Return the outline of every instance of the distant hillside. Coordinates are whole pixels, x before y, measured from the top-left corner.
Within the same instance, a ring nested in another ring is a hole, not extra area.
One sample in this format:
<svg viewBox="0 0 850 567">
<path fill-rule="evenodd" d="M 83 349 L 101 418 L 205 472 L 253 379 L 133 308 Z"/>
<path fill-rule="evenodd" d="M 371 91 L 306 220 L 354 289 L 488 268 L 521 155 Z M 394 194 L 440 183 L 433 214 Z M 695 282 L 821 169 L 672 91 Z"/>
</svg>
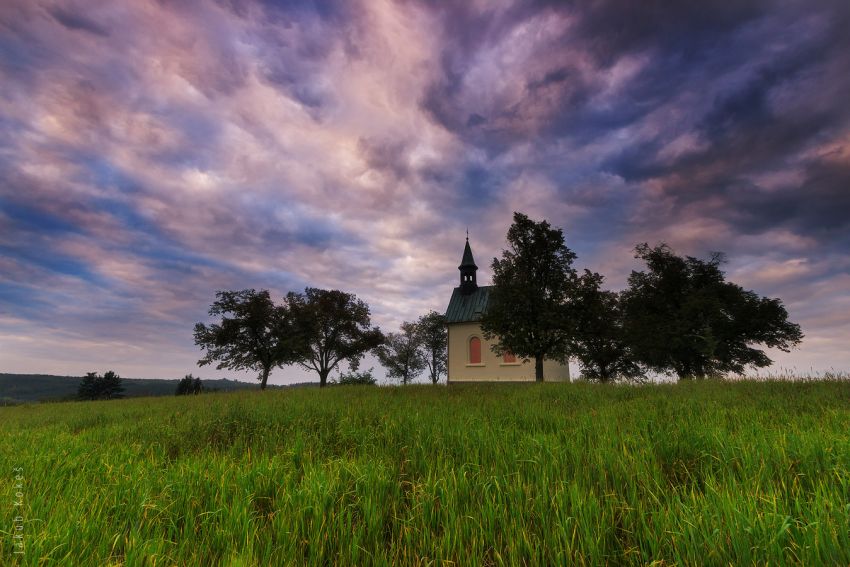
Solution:
<svg viewBox="0 0 850 567">
<path fill-rule="evenodd" d="M 16 374 L 0 373 L 0 405 L 39 401 L 75 399 L 81 377 L 60 376 L 33 374 Z M 124 397 L 157 396 L 174 395 L 179 379 L 134 379 L 126 378 L 121 380 L 125 390 Z M 224 392 L 249 389 L 259 389 L 259 382 L 253 383 L 225 379 L 203 380 L 204 387 Z M 268 388 L 280 388 L 284 386 L 269 385 Z"/>
</svg>

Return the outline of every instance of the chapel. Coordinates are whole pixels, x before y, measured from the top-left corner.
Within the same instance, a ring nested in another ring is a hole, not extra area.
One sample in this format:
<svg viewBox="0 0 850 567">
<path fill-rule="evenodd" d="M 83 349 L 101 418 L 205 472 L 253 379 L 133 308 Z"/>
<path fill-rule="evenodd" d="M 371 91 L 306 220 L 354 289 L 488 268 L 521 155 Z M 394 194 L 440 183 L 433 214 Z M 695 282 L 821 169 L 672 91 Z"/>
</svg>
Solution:
<svg viewBox="0 0 850 567">
<path fill-rule="evenodd" d="M 486 311 L 492 286 L 477 286 L 476 266 L 467 236 L 462 258 L 458 268 L 460 272 L 460 285 L 454 288 L 445 316 L 448 328 L 448 348 L 447 383 L 466 382 L 514 382 L 535 381 L 534 360 L 524 361 L 509 353 L 497 356 L 491 349 L 493 342 L 485 339 L 481 330 L 480 319 Z M 561 382 L 570 380 L 569 366 L 553 360 L 544 360 L 544 380 Z"/>
</svg>

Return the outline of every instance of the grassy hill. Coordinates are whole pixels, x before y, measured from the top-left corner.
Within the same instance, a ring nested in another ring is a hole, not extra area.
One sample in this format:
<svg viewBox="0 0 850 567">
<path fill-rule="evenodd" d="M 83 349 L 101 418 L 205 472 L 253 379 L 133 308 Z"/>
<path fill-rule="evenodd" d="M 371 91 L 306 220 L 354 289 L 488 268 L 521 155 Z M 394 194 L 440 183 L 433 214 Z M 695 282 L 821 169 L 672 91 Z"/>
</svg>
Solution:
<svg viewBox="0 0 850 567">
<path fill-rule="evenodd" d="M 23 402 L 67 400 L 75 398 L 81 377 L 60 376 L 33 374 L 18 374 L 0 373 L 0 403 L 19 403 Z M 155 379 L 125 379 L 121 380 L 125 389 L 124 396 L 129 397 L 174 395 L 179 380 Z M 203 380 L 205 387 L 221 391 L 230 391 L 246 389 L 259 389 L 259 384 L 225 379 Z"/>
<path fill-rule="evenodd" d="M 0 468 L 8 476 L 0 486 L 2 502 L 21 501 L 21 507 L 0 506 L 0 522 L 7 535 L 0 539 L 0 564 L 53 565 L 462 565 L 665 564 L 715 565 L 786 564 L 850 564 L 850 381 L 703 383 L 615 388 L 588 384 L 502 384 L 441 387 L 342 387 L 34 405 L 0 408 Z M 15 555 L 10 530 L 21 524 L 26 555 Z M 20 467 L 20 489 L 13 485 L 15 467 Z"/>
</svg>

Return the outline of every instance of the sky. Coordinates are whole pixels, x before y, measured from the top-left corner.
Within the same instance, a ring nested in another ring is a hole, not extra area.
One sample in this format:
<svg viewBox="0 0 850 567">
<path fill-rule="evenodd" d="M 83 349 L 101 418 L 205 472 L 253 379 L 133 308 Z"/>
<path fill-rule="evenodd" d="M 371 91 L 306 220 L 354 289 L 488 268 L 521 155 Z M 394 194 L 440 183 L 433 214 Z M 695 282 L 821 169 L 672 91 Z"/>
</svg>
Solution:
<svg viewBox="0 0 850 567">
<path fill-rule="evenodd" d="M 253 380 L 255 375 L 196 367 L 201 354 L 192 341 L 193 324 L 203 321 L 218 289 L 270 289 L 275 297 L 307 286 L 348 290 L 370 304 L 373 322 L 388 332 L 430 310 L 444 311 L 455 285 L 467 228 L 481 284 L 489 284 L 491 259 L 501 253 L 514 210 L 562 228 L 579 267 L 601 272 L 609 289 L 625 288 L 636 244 L 667 242 L 677 253 L 705 257 L 715 250 L 727 254 L 727 278 L 760 294 L 781 299 L 806 336 L 792 353 L 770 353 L 776 362 L 767 372 L 850 370 L 850 10 L 847 0 L 647 2 L 382 1 L 4 0 L 0 13 L 0 372 L 74 374 L 112 369 L 127 377 L 179 378 L 185 374 Z M 292 368 L 274 371 L 271 384 L 317 379 Z"/>
</svg>

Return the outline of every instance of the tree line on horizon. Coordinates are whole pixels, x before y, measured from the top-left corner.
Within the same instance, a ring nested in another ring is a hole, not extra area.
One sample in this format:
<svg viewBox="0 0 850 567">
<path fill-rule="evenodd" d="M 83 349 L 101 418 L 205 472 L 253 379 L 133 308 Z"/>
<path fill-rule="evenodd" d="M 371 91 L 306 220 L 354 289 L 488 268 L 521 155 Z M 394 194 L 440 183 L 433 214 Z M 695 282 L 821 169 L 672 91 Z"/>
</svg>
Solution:
<svg viewBox="0 0 850 567">
<path fill-rule="evenodd" d="M 725 280 L 723 255 L 715 252 L 708 260 L 676 255 L 667 244 L 639 244 L 634 255 L 645 263 L 647 269 L 630 273 L 627 289 L 619 292 L 603 289 L 604 275 L 585 269 L 581 274 L 572 266 L 578 256 L 566 246 L 562 230 L 517 212 L 507 234 L 508 247 L 492 262 L 493 282 L 488 308 L 480 324 L 496 355 L 510 352 L 521 359 L 535 362 L 535 380 L 543 381 L 543 359 L 578 360 L 584 379 L 606 382 L 638 379 L 650 371 L 682 378 L 719 376 L 772 363 L 759 345 L 788 351 L 803 338 L 799 325 L 791 322 L 780 299 L 765 298 Z M 432 311 L 413 322 L 403 322 L 398 332 L 385 333 L 371 325 L 369 305 L 351 293 L 307 287 L 303 293 L 289 292 L 276 304 L 267 290 L 218 291 L 208 314 L 221 318 L 219 323 L 195 324 L 194 341 L 205 353 L 198 365 L 217 364 L 217 368 L 256 371 L 263 390 L 273 369 L 291 364 L 318 373 L 320 386 L 327 386 L 330 373 L 346 365 L 349 372 L 341 374 L 338 383 L 375 384 L 371 371 L 357 372 L 365 354 L 372 352 L 385 368 L 388 376 L 407 384 L 426 370 L 434 385 L 447 370 L 447 330 L 444 316 Z"/>
<path fill-rule="evenodd" d="M 605 383 L 620 379 L 637 380 L 651 372 L 675 376 L 679 379 L 715 377 L 770 365 L 771 361 L 757 345 L 788 351 L 804 337 L 798 324 L 791 323 L 780 299 L 764 297 L 725 280 L 723 254 L 713 253 L 708 260 L 678 255 L 666 244 L 635 246 L 635 257 L 643 261 L 647 269 L 630 273 L 627 289 L 619 292 L 603 289 L 604 276 L 586 269 L 581 273 L 572 266 L 578 256 L 566 246 L 562 230 L 530 219 L 522 213 L 514 213 L 514 221 L 507 234 L 508 247 L 492 263 L 493 281 L 488 308 L 481 320 L 482 332 L 496 354 L 512 353 L 520 359 L 535 362 L 535 380 L 543 381 L 543 359 L 579 361 L 582 378 Z M 372 370 L 360 371 L 359 366 L 366 353 L 375 354 L 389 376 L 407 385 L 427 370 L 429 381 L 436 385 L 447 372 L 447 329 L 444 315 L 432 311 L 411 322 L 403 322 L 397 332 L 385 333 L 371 324 L 369 305 L 351 293 L 307 287 L 303 293 L 289 292 L 276 304 L 268 290 L 219 291 L 208 313 L 220 322 L 194 325 L 194 341 L 205 353 L 198 365 L 216 364 L 218 369 L 257 371 L 261 389 L 265 389 L 272 369 L 293 364 L 318 374 L 320 387 L 327 386 L 332 371 L 340 372 L 336 384 L 376 384 Z M 123 398 L 121 379 L 113 370 L 100 375 L 91 371 L 81 381 L 77 395 L 82 400 Z M 206 390 L 201 380 L 189 374 L 179 382 L 176 395 L 197 394 Z"/>
<path fill-rule="evenodd" d="M 635 246 L 635 258 L 643 260 L 647 269 L 630 273 L 627 288 L 620 292 L 603 289 L 604 275 L 585 269 L 581 274 L 572 265 L 578 256 L 566 246 L 562 230 L 551 227 L 547 221 L 535 222 L 522 213 L 514 213 L 514 221 L 507 234 L 508 246 L 492 264 L 493 284 L 488 309 L 481 322 L 485 338 L 496 340 L 491 349 L 499 355 L 507 351 L 535 363 L 537 381 L 543 380 L 543 359 L 566 361 L 571 356 L 579 361 L 583 378 L 602 382 L 639 378 L 651 372 L 675 376 L 679 379 L 721 377 L 730 373 L 743 373 L 747 367 L 766 367 L 772 362 L 758 345 L 788 351 L 804 338 L 799 325 L 791 322 L 780 299 L 763 297 L 727 280 L 720 266 L 726 261 L 723 253 L 713 253 L 708 260 L 678 255 L 664 242 L 652 247 L 645 243 Z"/>
<path fill-rule="evenodd" d="M 79 383 L 76 396 L 78 400 L 106 400 L 123 398 L 125 389 L 122 382 L 122 378 L 115 372 L 110 370 L 101 375 L 96 372 L 88 372 Z M 199 377 L 188 374 L 178 382 L 174 395 L 195 395 L 200 393 L 218 391 L 214 388 L 207 388 Z"/>
<path fill-rule="evenodd" d="M 432 383 L 437 383 L 446 370 L 446 352 L 447 334 L 443 316 L 432 311 L 412 323 L 405 322 L 398 333 L 383 333 L 378 327 L 372 326 L 369 306 L 353 294 L 337 290 L 326 290 L 307 287 L 303 293 L 288 292 L 279 303 L 274 303 L 268 290 L 219 291 L 209 311 L 210 316 L 221 318 L 218 323 L 196 323 L 194 331 L 194 341 L 204 352 L 204 357 L 197 363 L 201 366 L 215 363 L 218 369 L 257 371 L 261 389 L 265 389 L 271 371 L 280 366 L 295 365 L 318 374 L 320 387 L 326 387 L 332 372 L 347 367 L 348 371 L 340 376 L 339 383 L 366 384 L 375 382 L 370 371 L 358 372 L 361 361 L 367 353 L 373 353 L 386 368 L 388 376 L 399 379 L 406 385 L 428 367 Z"/>
</svg>

